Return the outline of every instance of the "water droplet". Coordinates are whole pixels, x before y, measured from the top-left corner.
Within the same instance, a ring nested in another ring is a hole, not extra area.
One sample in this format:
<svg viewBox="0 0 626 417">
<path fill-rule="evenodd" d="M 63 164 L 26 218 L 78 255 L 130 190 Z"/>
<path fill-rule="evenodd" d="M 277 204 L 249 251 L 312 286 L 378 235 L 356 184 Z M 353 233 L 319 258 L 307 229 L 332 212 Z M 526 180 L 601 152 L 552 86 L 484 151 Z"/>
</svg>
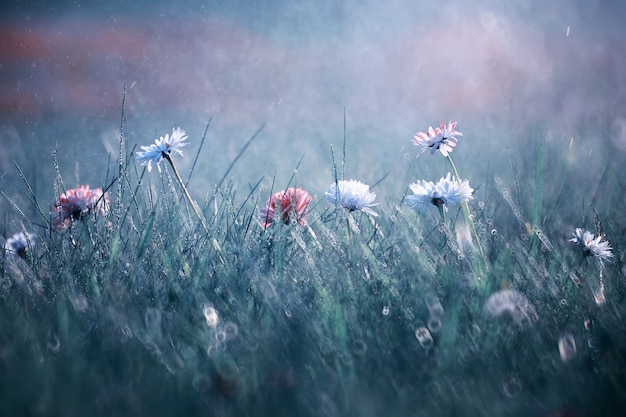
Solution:
<svg viewBox="0 0 626 417">
<path fill-rule="evenodd" d="M 133 336 L 133 334 L 129 326 L 127 325 L 122 325 L 120 329 L 123 337 L 122 336 L 122 341 L 124 342 L 127 340 L 132 338 Z"/>
<path fill-rule="evenodd" d="M 574 338 L 572 334 L 565 334 L 559 338 L 558 344 L 559 350 L 560 355 L 562 362 L 566 363 L 576 356 L 577 352 L 576 350 L 576 346 Z"/>
<path fill-rule="evenodd" d="M 589 337 L 587 340 L 587 344 L 589 348 L 594 349 L 596 346 L 595 339 L 593 337 Z M 575 348 L 575 345 L 574 346 Z"/>
<path fill-rule="evenodd" d="M 195 376 L 194 377 L 192 381 L 192 387 L 196 390 L 200 392 L 205 392 L 209 390 L 211 388 L 212 384 L 210 379 L 207 375 L 199 374 Z"/>
<path fill-rule="evenodd" d="M 222 343 L 226 341 L 227 337 L 226 332 L 222 329 L 220 329 L 215 332 L 215 338 L 218 343 Z"/>
<path fill-rule="evenodd" d="M 559 303 L 559 304 L 561 307 L 565 307 L 569 304 L 568 303 L 566 299 L 561 299 Z"/>
<path fill-rule="evenodd" d="M 495 228 L 491 230 L 491 234 L 493 235 L 497 235 L 498 231 L 497 233 L 497 228 L 496 230 Z"/>
<path fill-rule="evenodd" d="M 415 332 L 415 335 L 419 342 L 422 347 L 423 348 L 428 350 L 429 349 L 433 346 L 433 339 L 431 335 L 429 330 L 425 327 L 421 326 L 423 327 L 418 327 Z"/>
<path fill-rule="evenodd" d="M 388 316 L 390 313 L 390 307 L 386 305 L 384 307 L 383 305 L 382 312 L 383 316 Z"/>
<path fill-rule="evenodd" d="M 203 313 L 205 317 L 207 325 L 211 328 L 215 328 L 218 325 L 219 321 L 219 317 L 216 309 L 211 306 L 207 305 L 203 305 Z"/>
<path fill-rule="evenodd" d="M 87 298 L 83 295 L 79 295 L 75 297 L 72 297 L 71 302 L 73 307 L 76 312 L 84 312 L 87 310 L 88 306 L 88 302 Z"/>
<path fill-rule="evenodd" d="M 52 353 L 57 354 L 60 350 L 61 345 L 59 337 L 53 332 L 49 331 L 48 333 L 47 340 L 47 350 Z"/>
<path fill-rule="evenodd" d="M 521 382 L 516 374 L 512 374 L 511 376 L 502 381 L 501 385 L 502 391 L 504 395 L 510 398 L 517 396 L 521 392 L 522 388 Z"/>
<path fill-rule="evenodd" d="M 353 343 L 353 353 L 359 356 L 360 356 L 364 355 L 367 351 L 367 344 L 361 339 L 355 339 Z"/>
<path fill-rule="evenodd" d="M 211 357 L 212 355 L 215 351 L 215 346 L 211 344 L 209 344 L 206 350 L 207 356 Z"/>
<path fill-rule="evenodd" d="M 430 332 L 435 334 L 439 332 L 441 330 L 442 324 L 441 320 L 439 317 L 435 317 L 431 316 L 427 323 L 427 326 L 430 331 Z"/>
<path fill-rule="evenodd" d="M 224 326 L 224 331 L 228 340 L 231 340 L 237 337 L 238 333 L 238 327 L 235 323 L 231 322 L 227 322 Z"/>
</svg>

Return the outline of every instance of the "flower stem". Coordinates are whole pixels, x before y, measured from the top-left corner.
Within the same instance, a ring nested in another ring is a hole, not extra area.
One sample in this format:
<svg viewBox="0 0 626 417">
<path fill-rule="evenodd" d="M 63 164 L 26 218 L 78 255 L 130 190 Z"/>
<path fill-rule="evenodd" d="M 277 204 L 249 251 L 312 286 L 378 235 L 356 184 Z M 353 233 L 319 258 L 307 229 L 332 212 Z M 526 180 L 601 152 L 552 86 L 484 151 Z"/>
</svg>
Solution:
<svg viewBox="0 0 626 417">
<path fill-rule="evenodd" d="M 486 267 L 487 263 L 482 247 L 479 237 L 477 234 L 474 224 L 471 218 L 471 215 L 467 201 L 463 201 L 461 204 L 463 215 L 467 225 L 469 226 L 471 234 L 474 236 L 481 258 Z M 449 154 L 447 155 L 447 159 L 453 171 L 455 178 L 460 183 L 462 182 L 455 165 Z"/>
<path fill-rule="evenodd" d="M 163 158 L 169 162 L 175 176 L 185 196 L 199 220 L 204 230 L 208 233 L 208 229 L 203 217 L 199 211 L 198 207 L 192 199 L 180 176 L 178 171 L 173 161 L 169 155 L 165 154 Z"/>
<path fill-rule="evenodd" d="M 437 204 L 438 209 L 442 220 L 443 225 L 444 224 L 446 224 L 446 213 L 445 206 L 442 202 L 441 204 Z"/>
</svg>

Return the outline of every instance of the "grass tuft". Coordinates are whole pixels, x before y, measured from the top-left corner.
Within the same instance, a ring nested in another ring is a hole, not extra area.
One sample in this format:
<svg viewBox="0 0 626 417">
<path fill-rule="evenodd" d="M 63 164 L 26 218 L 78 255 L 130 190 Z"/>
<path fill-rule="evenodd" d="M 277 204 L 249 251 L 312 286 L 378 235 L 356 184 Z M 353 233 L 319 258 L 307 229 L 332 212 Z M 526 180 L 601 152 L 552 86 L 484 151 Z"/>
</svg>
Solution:
<svg viewBox="0 0 626 417">
<path fill-rule="evenodd" d="M 312 203 L 306 225 L 275 223 L 264 230 L 259 224 L 259 208 L 276 190 L 304 183 L 298 174 L 304 155 L 296 162 L 292 178 L 252 181 L 241 190 L 229 176 L 235 163 L 261 133 L 262 127 L 248 140 L 213 190 L 209 190 L 201 215 L 206 218 L 206 229 L 194 221 L 181 188 L 176 186 L 167 169 L 159 179 L 138 169 L 126 144 L 126 119 L 123 115 L 118 177 L 102 179 L 114 197 L 107 217 L 90 212 L 75 220 L 65 232 L 52 229 L 49 214 L 25 180 L 30 207 L 21 207 L 9 193 L 1 193 L 19 213 L 21 227 L 36 234 L 35 245 L 19 257 L 4 251 L 0 265 L 0 415 L 204 415 L 333 416 L 566 415 L 570 409 L 588 417 L 626 409 L 625 360 L 626 332 L 619 218 L 597 198 L 592 208 L 597 233 L 605 232 L 614 249 L 614 261 L 600 264 L 567 242 L 580 217 L 566 213 L 575 183 L 549 183 L 560 166 L 542 163 L 550 151 L 541 144 L 531 193 L 526 190 L 524 164 L 510 155 L 514 181 L 512 195 L 503 173 L 494 173 L 471 202 L 472 235 L 480 244 L 486 268 L 479 269 L 461 250 L 455 226 L 470 214 L 451 207 L 443 224 L 436 209 L 418 215 L 396 196 L 377 205 L 378 218 L 326 204 L 322 196 Z M 334 182 L 345 176 L 345 117 L 341 174 L 331 147 Z M 55 194 L 66 190 L 54 151 Z M 533 205 L 532 223 L 525 218 L 523 204 Z M 378 191 L 394 178 L 385 175 L 378 183 Z M 598 302 L 600 285 L 605 302 Z"/>
</svg>

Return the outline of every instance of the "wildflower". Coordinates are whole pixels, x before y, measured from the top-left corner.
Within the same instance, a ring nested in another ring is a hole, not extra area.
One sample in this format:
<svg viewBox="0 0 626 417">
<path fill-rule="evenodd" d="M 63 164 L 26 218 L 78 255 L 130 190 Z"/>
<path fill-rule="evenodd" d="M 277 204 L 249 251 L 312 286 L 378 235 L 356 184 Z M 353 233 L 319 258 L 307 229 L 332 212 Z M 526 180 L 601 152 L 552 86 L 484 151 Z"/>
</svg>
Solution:
<svg viewBox="0 0 626 417">
<path fill-rule="evenodd" d="M 592 233 L 581 228 L 576 228 L 573 234 L 574 237 L 569 240 L 569 242 L 577 243 L 581 246 L 584 256 L 594 256 L 601 260 L 607 260 L 613 256 L 611 246 L 607 241 L 603 241 L 601 236 L 596 236 Z"/>
<path fill-rule="evenodd" d="M 200 222 L 205 231 L 208 231 L 205 220 L 198 206 L 191 197 L 173 161 L 170 157 L 173 151 L 183 156 L 182 148 L 188 145 L 186 141 L 188 137 L 183 129 L 177 127 L 173 129 L 171 136 L 167 134 L 155 140 L 155 144 L 141 147 L 145 152 L 137 152 L 136 159 L 142 165 L 146 165 L 150 173 L 153 161 L 161 173 L 160 163 L 163 159 L 167 159 L 171 167 L 176 179 L 180 186 L 186 198 Z"/>
<path fill-rule="evenodd" d="M 336 184 L 331 184 L 325 195 L 328 202 L 332 204 L 340 205 L 349 211 L 361 211 L 373 216 L 377 216 L 377 213 L 373 211 L 370 207 L 377 205 L 372 202 L 376 199 L 376 194 L 369 191 L 369 186 L 361 182 L 354 180 L 341 180 Z"/>
<path fill-rule="evenodd" d="M 421 180 L 408 186 L 414 194 L 406 197 L 407 203 L 413 208 L 417 208 L 421 214 L 424 210 L 428 204 L 432 204 L 446 211 L 448 206 L 462 203 L 472 199 L 473 190 L 469 185 L 469 180 L 458 181 L 452 178 L 449 172 L 447 176 L 442 178 L 436 183 Z"/>
<path fill-rule="evenodd" d="M 273 223 L 277 208 L 278 208 L 282 221 L 286 224 L 299 222 L 304 226 L 306 223 L 305 218 L 309 212 L 306 208 L 313 198 L 303 189 L 291 187 L 284 191 L 277 192 L 268 199 L 266 206 L 259 211 L 259 218 L 261 226 L 266 229 Z"/>
<path fill-rule="evenodd" d="M 429 127 L 428 132 L 426 133 L 419 131 L 414 137 L 413 143 L 417 146 L 422 147 L 417 156 L 418 157 L 430 147 L 432 156 L 438 149 L 444 157 L 448 157 L 448 153 L 451 153 L 456 145 L 458 139 L 454 136 L 462 136 L 462 133 L 455 130 L 457 122 L 450 122 L 448 124 L 441 122 L 439 127 L 435 128 Z"/>
<path fill-rule="evenodd" d="M 72 221 L 85 216 L 91 212 L 102 215 L 106 215 L 108 211 L 110 199 L 108 193 L 103 193 L 101 188 L 91 190 L 88 185 L 83 185 L 76 188 L 68 190 L 60 195 L 58 199 L 53 205 L 52 225 L 58 230 L 66 229 L 70 225 Z"/>
<path fill-rule="evenodd" d="M 35 235 L 30 233 L 19 232 L 14 234 L 9 238 L 6 241 L 4 245 L 4 251 L 6 259 L 11 259 L 17 256 L 24 257 L 29 249 L 33 246 L 34 242 Z"/>
<path fill-rule="evenodd" d="M 150 173 L 152 166 L 154 162 L 161 173 L 160 163 L 162 159 L 170 156 L 174 152 L 183 155 L 181 148 L 182 148 L 188 145 L 186 141 L 187 137 L 188 137 L 183 129 L 178 128 L 174 128 L 171 135 L 167 134 L 155 140 L 155 143 L 148 146 L 141 146 L 144 152 L 137 152 L 135 159 L 143 165 L 147 165 L 148 170 Z"/>
</svg>

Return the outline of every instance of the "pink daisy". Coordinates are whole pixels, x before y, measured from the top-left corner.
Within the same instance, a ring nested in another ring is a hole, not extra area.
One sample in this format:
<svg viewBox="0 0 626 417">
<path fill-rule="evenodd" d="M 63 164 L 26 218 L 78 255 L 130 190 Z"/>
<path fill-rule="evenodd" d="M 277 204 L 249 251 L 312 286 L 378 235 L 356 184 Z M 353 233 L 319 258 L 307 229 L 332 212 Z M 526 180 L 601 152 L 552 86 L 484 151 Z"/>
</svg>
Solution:
<svg viewBox="0 0 626 417">
<path fill-rule="evenodd" d="M 68 190 L 60 195 L 58 199 L 54 203 L 52 209 L 52 224 L 57 230 L 61 231 L 67 229 L 73 221 L 82 217 L 92 212 L 103 215 L 107 214 L 110 200 L 108 193 L 103 193 L 102 189 L 98 188 L 91 190 L 89 185 L 82 185 L 76 188 Z"/>
<path fill-rule="evenodd" d="M 266 229 L 273 223 L 277 208 L 282 221 L 286 224 L 298 222 L 303 225 L 306 225 L 305 217 L 309 214 L 307 207 L 313 198 L 308 192 L 302 189 L 290 187 L 285 191 L 281 191 L 274 194 L 267 201 L 266 206 L 259 211 L 259 220 L 262 227 Z"/>
</svg>

